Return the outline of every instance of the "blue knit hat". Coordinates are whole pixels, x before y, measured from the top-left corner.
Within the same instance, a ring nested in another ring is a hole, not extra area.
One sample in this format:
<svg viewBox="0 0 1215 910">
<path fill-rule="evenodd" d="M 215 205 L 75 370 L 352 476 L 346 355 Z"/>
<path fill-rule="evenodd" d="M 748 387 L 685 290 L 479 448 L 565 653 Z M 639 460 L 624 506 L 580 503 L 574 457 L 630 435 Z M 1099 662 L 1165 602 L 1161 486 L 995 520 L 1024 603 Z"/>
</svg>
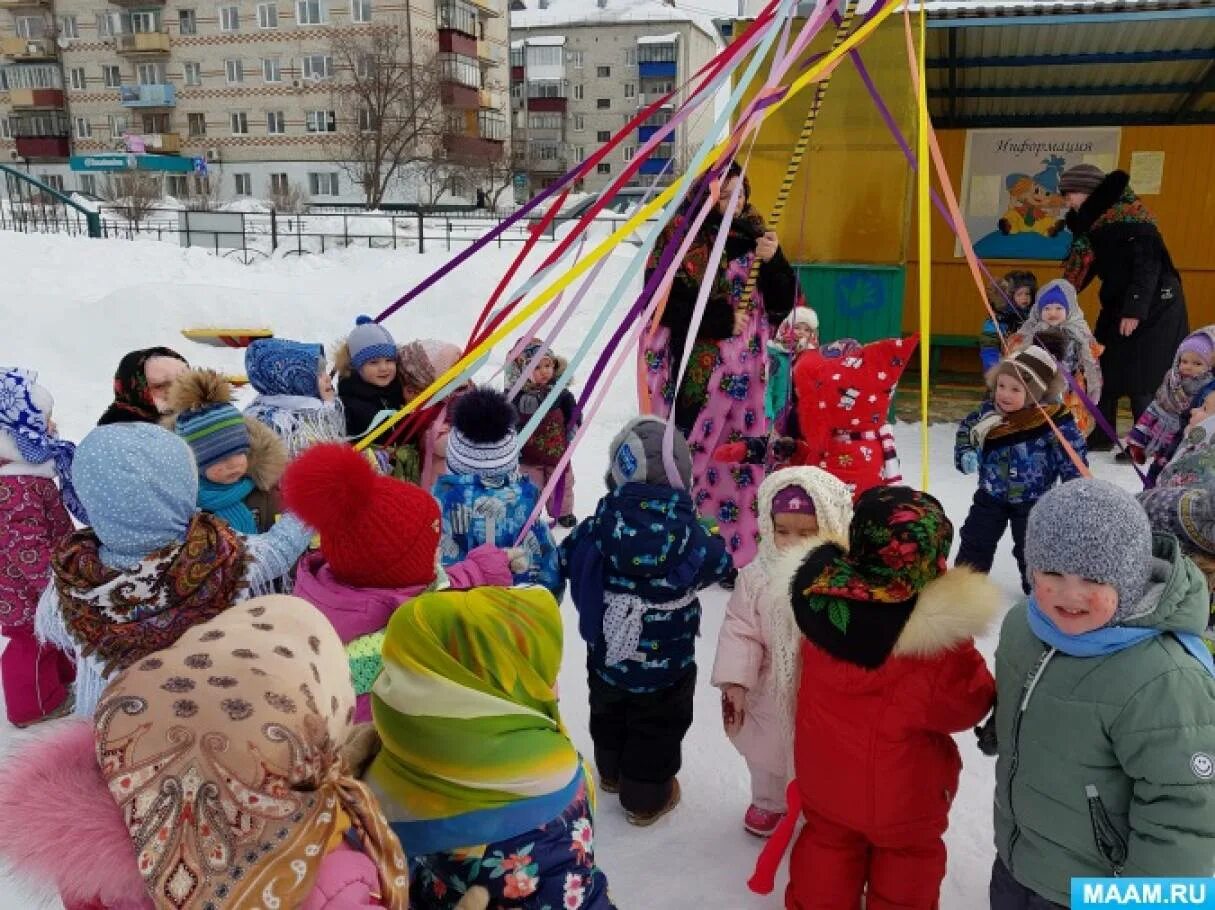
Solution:
<svg viewBox="0 0 1215 910">
<path fill-rule="evenodd" d="M 1075 289 L 1070 283 L 1063 279 L 1056 279 L 1043 286 L 1039 292 L 1036 304 L 1040 315 L 1045 306 L 1058 305 L 1062 307 L 1066 313 L 1070 313 L 1077 304 L 1077 298 Z"/>
<path fill-rule="evenodd" d="M 356 326 L 347 337 L 347 345 L 352 365 L 357 371 L 370 361 L 379 358 L 397 359 L 396 343 L 389 332 L 369 316 L 361 315 L 356 319 Z"/>
<path fill-rule="evenodd" d="M 147 555 L 171 543 L 182 541 L 196 510 L 198 469 L 187 443 L 162 427 L 149 423 L 123 423 L 96 427 L 78 445 L 72 468 L 73 483 L 89 515 L 93 529 L 101 543 L 101 561 L 112 568 L 129 568 Z"/>
<path fill-rule="evenodd" d="M 236 454 L 247 454 L 251 449 L 250 435 L 244 418 L 236 408 L 229 404 L 214 404 L 177 415 L 176 433 L 185 440 L 193 451 L 200 472 L 212 466 Z"/>
<path fill-rule="evenodd" d="M 324 350 L 322 345 L 315 343 L 306 343 L 276 338 L 256 339 L 245 350 L 245 368 L 251 384 L 258 393 L 264 395 L 290 395 L 317 398 L 320 394 L 318 380 L 324 361 Z"/>
</svg>

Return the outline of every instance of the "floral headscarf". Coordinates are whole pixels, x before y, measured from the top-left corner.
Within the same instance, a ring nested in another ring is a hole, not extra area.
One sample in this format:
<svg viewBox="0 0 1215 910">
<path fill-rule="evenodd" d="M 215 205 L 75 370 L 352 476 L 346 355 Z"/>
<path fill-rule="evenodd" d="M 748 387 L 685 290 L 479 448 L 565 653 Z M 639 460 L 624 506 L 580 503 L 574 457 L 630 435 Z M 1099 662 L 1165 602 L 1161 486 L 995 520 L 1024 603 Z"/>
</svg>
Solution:
<svg viewBox="0 0 1215 910">
<path fill-rule="evenodd" d="M 0 368 L 0 431 L 11 437 L 22 459 L 31 464 L 41 464 L 53 460 L 65 506 L 82 523 L 89 523 L 86 510 L 78 498 L 72 482 L 71 468 L 75 453 L 75 444 L 58 438 L 51 430 L 49 424 L 50 395 L 36 384 L 37 373 L 19 368 Z"/>
</svg>

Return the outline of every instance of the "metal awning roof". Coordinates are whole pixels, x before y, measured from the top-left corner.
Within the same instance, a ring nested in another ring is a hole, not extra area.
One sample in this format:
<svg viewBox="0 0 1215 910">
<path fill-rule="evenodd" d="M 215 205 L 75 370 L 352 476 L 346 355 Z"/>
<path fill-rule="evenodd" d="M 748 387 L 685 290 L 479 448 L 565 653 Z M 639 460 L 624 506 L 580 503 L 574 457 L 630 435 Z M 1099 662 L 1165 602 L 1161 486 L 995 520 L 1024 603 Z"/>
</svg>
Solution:
<svg viewBox="0 0 1215 910">
<path fill-rule="evenodd" d="M 935 123 L 943 127 L 1182 124 L 1215 122 L 1215 0 L 1115 0 L 1012 2 L 997 0 L 929 0 L 928 74 L 930 103 Z"/>
</svg>

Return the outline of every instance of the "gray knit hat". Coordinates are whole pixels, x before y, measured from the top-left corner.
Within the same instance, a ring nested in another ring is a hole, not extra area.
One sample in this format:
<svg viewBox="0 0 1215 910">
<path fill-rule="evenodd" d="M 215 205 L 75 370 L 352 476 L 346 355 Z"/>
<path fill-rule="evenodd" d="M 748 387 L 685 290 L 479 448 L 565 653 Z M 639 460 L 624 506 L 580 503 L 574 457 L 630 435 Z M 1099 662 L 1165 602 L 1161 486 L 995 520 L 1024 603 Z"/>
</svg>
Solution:
<svg viewBox="0 0 1215 910">
<path fill-rule="evenodd" d="M 643 416 L 631 420 L 612 441 L 609 452 L 610 466 L 605 481 L 610 490 L 628 483 L 642 483 L 672 486 L 672 480 L 668 476 L 662 453 L 667 422 L 655 416 Z M 685 490 L 692 486 L 692 456 L 684 435 L 675 429 L 673 443 L 673 458 Z"/>
<path fill-rule="evenodd" d="M 1060 194 L 1065 195 L 1073 193 L 1080 193 L 1091 195 L 1106 178 L 1106 173 L 1096 166 L 1091 164 L 1080 164 L 1070 168 L 1063 173 L 1060 179 Z"/>
<path fill-rule="evenodd" d="M 383 358 L 396 360 L 398 354 L 397 347 L 390 333 L 381 325 L 365 315 L 357 318 L 356 325 L 346 340 L 352 366 L 357 370 L 372 360 Z"/>
<path fill-rule="evenodd" d="M 1114 587 L 1118 595 L 1118 606 L 1111 623 L 1117 623 L 1134 617 L 1148 588 L 1152 562 L 1152 531 L 1147 514 L 1132 494 L 1106 481 L 1095 479 L 1075 479 L 1050 490 L 1033 507 L 1028 520 L 1025 548 L 1026 567 L 1030 571 L 1070 573 Z"/>
</svg>

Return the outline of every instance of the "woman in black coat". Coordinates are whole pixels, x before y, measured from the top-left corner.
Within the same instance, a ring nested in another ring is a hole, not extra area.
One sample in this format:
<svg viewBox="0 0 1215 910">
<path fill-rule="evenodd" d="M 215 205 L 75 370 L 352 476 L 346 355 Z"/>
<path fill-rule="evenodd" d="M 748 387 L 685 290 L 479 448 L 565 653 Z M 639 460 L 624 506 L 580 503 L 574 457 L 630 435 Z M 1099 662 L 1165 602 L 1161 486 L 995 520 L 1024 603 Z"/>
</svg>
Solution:
<svg viewBox="0 0 1215 910">
<path fill-rule="evenodd" d="M 1093 165 L 1079 165 L 1063 173 L 1059 187 L 1070 208 L 1065 221 L 1074 238 L 1064 265 L 1064 277 L 1081 292 L 1095 277 L 1101 280 L 1099 295 L 1101 308 L 1093 333 L 1105 349 L 1100 359 L 1104 383 L 1099 409 L 1116 430 L 1117 405 L 1122 396 L 1129 397 L 1134 421 L 1150 403 L 1189 328 L 1180 275 L 1174 265 L 1152 214 L 1129 187 L 1129 174 L 1118 170 L 1107 175 Z M 1089 449 L 1108 449 L 1114 444 L 1097 430 L 1089 441 Z"/>
</svg>

